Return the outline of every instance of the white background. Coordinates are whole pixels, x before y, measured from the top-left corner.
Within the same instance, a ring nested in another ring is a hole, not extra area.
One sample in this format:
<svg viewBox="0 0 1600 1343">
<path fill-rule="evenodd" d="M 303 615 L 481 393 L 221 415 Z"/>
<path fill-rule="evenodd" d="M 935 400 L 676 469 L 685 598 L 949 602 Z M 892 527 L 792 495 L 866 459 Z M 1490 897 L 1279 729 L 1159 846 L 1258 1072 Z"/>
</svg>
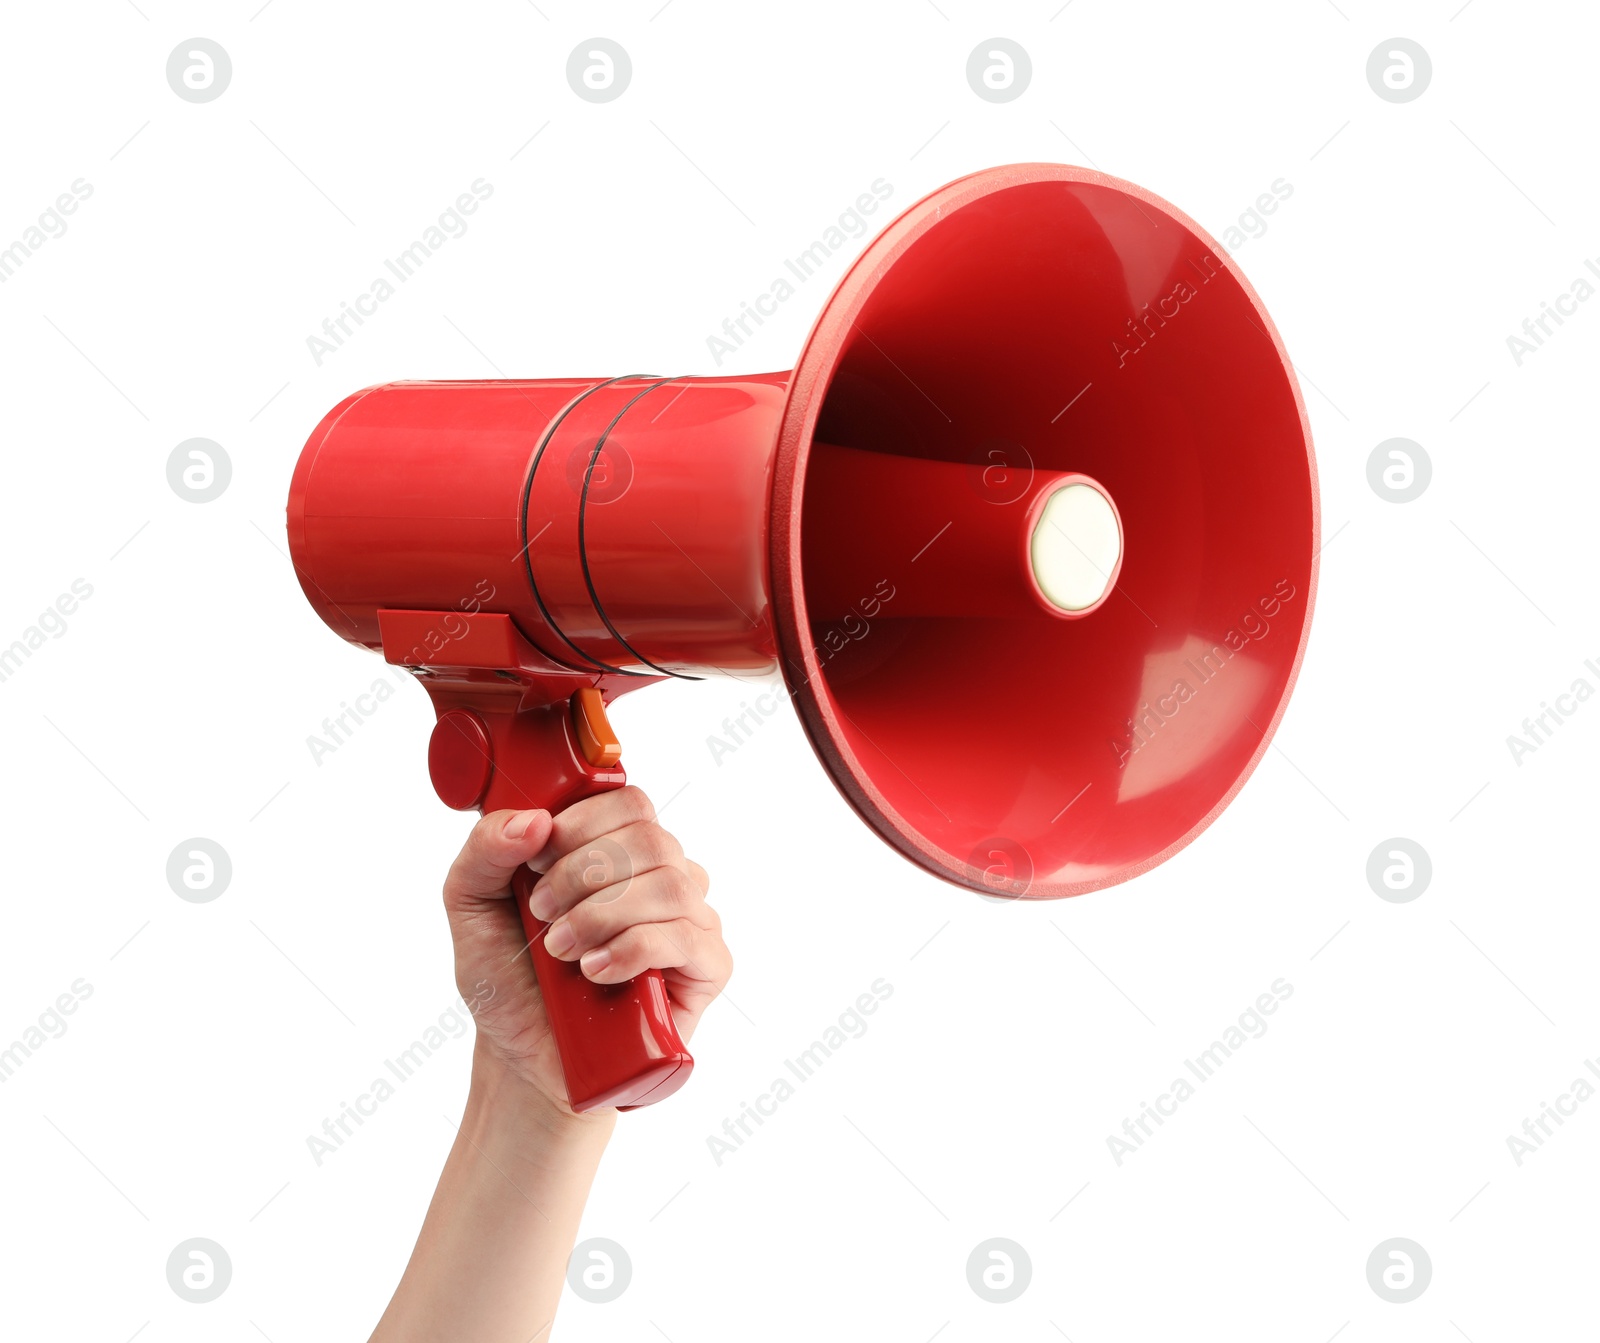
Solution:
<svg viewBox="0 0 1600 1343">
<path fill-rule="evenodd" d="M 1299 0 L 1233 4 L 726 3 L 222 4 L 101 0 L 8 8 L 0 54 L 1 246 L 81 176 L 94 194 L 0 289 L 2 646 L 81 577 L 94 593 L 0 688 L 7 877 L 0 969 L 0 1046 L 19 1036 L 80 977 L 93 995 L 0 1086 L 0 1335 L 57 1340 L 350 1339 L 369 1331 L 400 1272 L 461 1111 L 470 1043 L 454 1040 L 320 1168 L 305 1141 L 452 1001 L 439 882 L 470 821 L 438 804 L 425 777 L 428 700 L 408 683 L 320 766 L 305 739 L 386 669 L 316 620 L 284 556 L 283 507 L 295 455 L 322 413 L 354 388 L 391 379 L 714 371 L 705 340 L 880 176 L 898 209 L 960 173 L 1018 159 L 1088 163 L 1161 193 L 1219 236 L 1279 177 L 1294 191 L 1237 253 L 1296 361 L 1317 439 L 1326 548 L 1311 647 L 1275 748 L 1223 818 L 1173 862 L 1131 884 L 1061 904 L 994 905 L 921 874 L 868 834 L 829 785 L 787 709 L 719 766 L 706 740 L 751 692 L 732 683 L 660 686 L 617 707 L 630 770 L 710 873 L 739 971 L 695 1039 L 696 1078 L 671 1102 L 622 1119 L 583 1226 L 627 1247 L 634 1280 L 611 1305 L 567 1298 L 556 1334 L 590 1339 L 901 1338 L 1341 1340 L 1572 1337 L 1591 1327 L 1600 1100 L 1585 1105 L 1519 1168 L 1505 1142 L 1596 1055 L 1593 700 L 1519 766 L 1505 739 L 1600 657 L 1592 603 L 1596 477 L 1592 398 L 1600 303 L 1586 304 L 1518 367 L 1505 341 L 1600 256 L 1592 75 L 1600 23 L 1580 5 Z M 495 189 L 469 227 L 319 368 L 305 341 L 479 176 Z M 1105 1142 L 1279 976 L 1294 986 L 1272 1023 L 1120 1168 Z M 879 976 L 895 991 L 850 1043 L 720 1167 L 705 1142 Z M 786 369 L 853 243 L 724 368 Z M 564 78 L 568 52 L 598 33 L 629 50 L 633 84 L 604 106 L 579 100 Z M 965 83 L 968 52 L 998 33 L 1031 53 L 1033 84 L 1012 103 L 985 103 Z M 214 103 L 182 102 L 164 79 L 169 51 L 199 34 L 231 53 L 233 83 Z M 165 1279 L 171 1248 L 198 1235 L 227 1248 L 234 1279 L 213 1304 L 180 1301 Z M 1397 34 L 1430 52 L 1433 82 L 1413 103 L 1383 102 L 1365 81 L 1368 53 Z M 1025 1247 L 1034 1279 L 1019 1300 L 994 1306 L 968 1288 L 967 1254 L 994 1235 Z M 180 500 L 164 474 L 174 445 L 200 435 L 226 447 L 234 479 L 215 503 Z M 179 901 L 164 876 L 169 852 L 194 835 L 227 849 L 233 882 L 214 903 Z M 1368 1253 L 1396 1235 L 1426 1247 L 1434 1279 L 1417 1301 L 1391 1305 L 1367 1285 Z M 1394 435 L 1420 441 L 1434 464 L 1427 493 L 1400 506 L 1368 487 L 1367 456 Z M 1391 905 L 1367 885 L 1367 856 L 1392 835 L 1422 844 L 1435 872 L 1420 899 Z"/>
</svg>

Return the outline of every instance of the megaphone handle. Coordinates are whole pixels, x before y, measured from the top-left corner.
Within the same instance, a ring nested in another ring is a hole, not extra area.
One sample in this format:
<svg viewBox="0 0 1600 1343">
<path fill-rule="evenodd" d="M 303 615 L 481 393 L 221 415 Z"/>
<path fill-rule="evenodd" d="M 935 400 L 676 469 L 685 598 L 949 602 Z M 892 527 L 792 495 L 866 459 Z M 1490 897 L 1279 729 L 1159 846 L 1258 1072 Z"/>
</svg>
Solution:
<svg viewBox="0 0 1600 1343">
<path fill-rule="evenodd" d="M 621 748 L 605 717 L 602 693 L 586 677 L 544 666 L 504 614 L 457 615 L 386 610 L 383 615 L 386 658 L 409 666 L 421 656 L 408 651 L 420 645 L 435 664 L 423 681 L 439 715 L 428 747 L 429 775 L 441 800 L 459 810 L 547 809 L 554 815 L 584 799 L 623 786 L 627 777 L 618 763 Z M 606 1107 L 635 1108 L 668 1098 L 688 1080 L 694 1064 L 679 1034 L 660 970 L 650 970 L 627 982 L 600 986 L 584 976 L 577 962 L 558 961 L 543 946 L 548 925 L 530 911 L 528 900 L 538 876 L 524 865 L 513 875 L 512 888 L 563 1071 L 570 1106 L 580 1112 Z M 429 634 L 436 628 L 466 630 L 435 652 Z M 442 675 L 437 668 L 469 668 L 467 674 Z M 495 672 L 493 680 L 472 679 L 482 671 Z M 534 693 L 544 702 L 521 708 Z"/>
<path fill-rule="evenodd" d="M 627 983 L 599 985 L 585 977 L 577 962 L 560 961 L 546 950 L 543 941 L 549 925 L 532 914 L 528 901 L 537 875 L 524 866 L 514 875 L 512 888 L 529 946 L 546 1014 L 561 1060 L 570 1106 L 579 1112 L 610 1106 L 629 1110 L 657 1102 L 675 1093 L 688 1079 L 694 1063 L 679 1034 L 661 971 L 650 969 Z"/>
</svg>

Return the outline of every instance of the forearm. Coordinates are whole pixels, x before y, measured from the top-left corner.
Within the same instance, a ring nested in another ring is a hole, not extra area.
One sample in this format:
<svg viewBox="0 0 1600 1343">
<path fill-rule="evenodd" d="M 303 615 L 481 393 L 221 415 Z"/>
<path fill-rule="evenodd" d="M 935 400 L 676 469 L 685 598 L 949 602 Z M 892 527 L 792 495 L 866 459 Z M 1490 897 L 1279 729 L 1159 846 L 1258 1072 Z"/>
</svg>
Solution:
<svg viewBox="0 0 1600 1343">
<path fill-rule="evenodd" d="M 576 1117 L 558 1110 L 540 1093 L 480 1051 L 475 1055 L 471 1090 L 457 1138 L 443 1171 L 407 1269 L 372 1338 L 372 1343 L 502 1343 L 546 1343 L 559 1299 L 566 1266 L 596 1168 L 614 1126 L 614 1112 Z"/>
</svg>

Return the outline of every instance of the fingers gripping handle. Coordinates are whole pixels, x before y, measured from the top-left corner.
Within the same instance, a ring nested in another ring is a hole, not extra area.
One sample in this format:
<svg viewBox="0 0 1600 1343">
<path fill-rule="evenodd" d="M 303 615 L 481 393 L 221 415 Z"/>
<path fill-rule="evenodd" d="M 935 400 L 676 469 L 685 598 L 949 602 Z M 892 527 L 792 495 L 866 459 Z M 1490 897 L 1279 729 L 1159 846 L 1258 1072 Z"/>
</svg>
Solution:
<svg viewBox="0 0 1600 1343">
<path fill-rule="evenodd" d="M 629 1109 L 655 1103 L 673 1094 L 688 1080 L 694 1061 L 681 1042 L 660 970 L 649 970 L 627 983 L 599 985 L 585 978 L 577 962 L 558 961 L 543 947 L 547 925 L 530 911 L 528 898 L 537 876 L 524 866 L 513 878 L 513 892 L 527 938 L 545 1009 L 562 1063 L 570 1105 L 577 1112 L 610 1106 Z"/>
<path fill-rule="evenodd" d="M 385 658 L 418 674 L 439 715 L 427 750 L 430 777 L 441 800 L 457 810 L 545 809 L 555 815 L 584 798 L 625 785 L 618 742 L 605 715 L 606 700 L 659 679 L 632 675 L 590 676 L 552 662 L 529 643 L 504 613 L 382 609 L 378 614 Z M 513 877 L 512 887 L 562 1066 L 570 1105 L 579 1112 L 609 1106 L 633 1108 L 665 1099 L 686 1082 L 694 1064 L 677 1031 L 661 972 L 652 970 L 627 983 L 601 986 L 585 979 L 578 965 L 550 957 L 542 944 L 547 925 L 532 915 L 527 900 L 537 876 L 524 866 Z"/>
<path fill-rule="evenodd" d="M 620 752 L 596 691 L 588 690 L 532 708 L 521 707 L 520 693 L 505 704 L 487 695 L 431 687 L 440 714 L 429 747 L 430 775 L 441 798 L 454 808 L 483 810 L 545 808 L 554 815 L 586 797 L 624 786 L 626 776 L 616 762 Z M 578 1112 L 605 1107 L 635 1108 L 667 1098 L 687 1081 L 694 1064 L 679 1035 L 661 972 L 653 969 L 624 984 L 600 985 L 586 979 L 577 963 L 558 960 L 543 947 L 548 925 L 531 913 L 527 900 L 538 875 L 523 866 L 511 882 L 548 1018 L 562 1064 L 570 1105 Z"/>
</svg>

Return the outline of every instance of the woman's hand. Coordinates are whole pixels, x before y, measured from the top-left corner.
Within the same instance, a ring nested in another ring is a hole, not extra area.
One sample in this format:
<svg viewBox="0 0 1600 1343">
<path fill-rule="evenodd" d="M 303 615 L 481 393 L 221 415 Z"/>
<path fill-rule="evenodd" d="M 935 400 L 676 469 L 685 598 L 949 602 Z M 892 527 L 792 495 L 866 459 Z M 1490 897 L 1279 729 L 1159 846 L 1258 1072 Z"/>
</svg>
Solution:
<svg viewBox="0 0 1600 1343">
<path fill-rule="evenodd" d="M 552 923 L 544 943 L 553 957 L 578 963 L 588 979 L 601 984 L 624 982 L 651 968 L 662 970 L 679 1032 L 687 1042 L 704 1011 L 728 981 L 733 967 L 717 914 L 705 903 L 709 880 L 703 867 L 686 858 L 677 840 L 656 821 L 653 806 L 641 789 L 629 787 L 584 799 L 553 818 L 544 810 L 494 812 L 478 822 L 446 878 L 444 896 L 455 946 L 457 985 L 478 1021 L 478 1071 L 501 1070 L 549 1100 L 559 1113 L 570 1115 L 560 1061 L 539 992 L 522 924 L 510 891 L 511 877 L 523 862 L 542 875 L 530 898 L 535 915 Z"/>
<path fill-rule="evenodd" d="M 553 956 L 576 961 L 595 983 L 620 983 L 650 968 L 662 969 L 680 1033 L 687 1040 L 732 971 L 716 914 L 705 903 L 707 876 L 658 823 L 648 797 L 634 787 L 587 798 L 553 818 L 543 810 L 492 813 L 476 825 L 446 878 L 444 896 L 455 946 L 457 983 L 478 1024 L 471 1089 L 456 1139 L 405 1274 L 372 1338 L 373 1343 L 455 1343 L 459 1340 L 542 1340 L 548 1337 L 588 1191 L 617 1115 L 612 1108 L 576 1115 L 568 1104 L 560 1064 L 509 883 L 524 862 L 543 874 L 532 898 L 537 915 L 554 921 L 546 940 Z"/>
</svg>

